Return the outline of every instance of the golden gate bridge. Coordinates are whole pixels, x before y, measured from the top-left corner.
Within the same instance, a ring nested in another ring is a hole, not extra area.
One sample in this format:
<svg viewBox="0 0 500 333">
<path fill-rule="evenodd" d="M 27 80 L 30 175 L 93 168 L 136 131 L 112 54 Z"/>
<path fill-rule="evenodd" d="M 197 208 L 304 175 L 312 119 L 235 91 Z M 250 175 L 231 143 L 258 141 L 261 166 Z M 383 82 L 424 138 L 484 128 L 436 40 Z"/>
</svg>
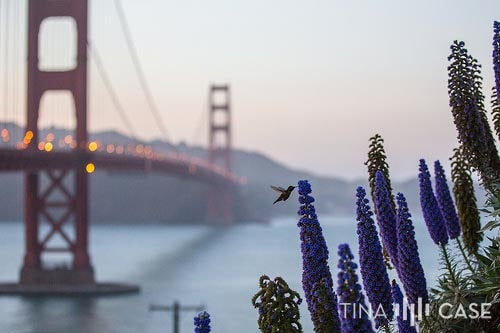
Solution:
<svg viewBox="0 0 500 333">
<path fill-rule="evenodd" d="M 18 79 L 10 67 L 9 59 L 17 58 L 19 52 L 10 52 L 9 48 L 19 36 L 19 29 L 10 16 L 19 14 L 19 2 L 6 0 L 0 8 L 0 16 L 5 23 L 0 32 L 4 48 L 0 54 L 3 58 L 4 118 L 8 117 L 10 108 L 15 112 L 25 112 L 26 122 L 24 132 L 16 135 L 6 125 L 1 128 L 0 159 L 0 172 L 24 172 L 24 205 L 25 253 L 18 283 L 0 285 L 0 293 L 101 293 L 135 291 L 137 287 L 128 285 L 97 283 L 88 249 L 89 209 L 89 178 L 95 170 L 119 170 L 143 173 L 156 173 L 188 178 L 208 184 L 207 203 L 207 222 L 226 225 L 231 223 L 233 218 L 232 205 L 233 195 L 243 180 L 231 172 L 231 105 L 229 84 L 209 86 L 208 119 L 209 137 L 208 160 L 192 157 L 174 150 L 167 152 L 156 152 L 151 145 L 139 143 L 122 144 L 89 140 L 88 125 L 88 56 L 92 58 L 115 108 L 131 136 L 135 137 L 133 123 L 127 116 L 103 64 L 96 47 L 90 43 L 88 36 L 88 0 L 28 0 L 27 13 L 27 49 L 26 110 L 19 111 L 19 102 L 7 102 L 10 90 L 15 90 Z M 62 70 L 40 68 L 40 28 L 45 20 L 63 17 L 72 19 L 76 28 L 76 47 L 74 67 Z M 63 110 L 76 120 L 75 133 L 59 138 L 51 131 L 43 138 L 40 130 L 41 102 L 44 95 L 56 91 L 66 91 L 71 95 L 74 107 Z M 166 138 L 167 132 L 141 66 L 120 1 L 116 0 L 115 5 L 139 81 L 155 123 Z M 71 264 L 65 268 L 50 268 L 44 265 L 43 256 L 53 253 L 70 254 Z M 54 245 L 55 236 L 63 240 L 62 245 Z"/>
</svg>

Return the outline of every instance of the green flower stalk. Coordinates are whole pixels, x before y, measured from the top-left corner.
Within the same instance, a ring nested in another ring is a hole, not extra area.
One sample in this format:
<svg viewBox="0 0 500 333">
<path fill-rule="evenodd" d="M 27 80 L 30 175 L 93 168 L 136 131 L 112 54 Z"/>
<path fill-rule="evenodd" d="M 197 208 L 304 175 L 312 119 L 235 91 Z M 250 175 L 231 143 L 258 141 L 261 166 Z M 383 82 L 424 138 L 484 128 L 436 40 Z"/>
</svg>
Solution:
<svg viewBox="0 0 500 333">
<path fill-rule="evenodd" d="M 339 318 L 337 317 L 338 309 L 332 307 L 336 305 L 331 302 L 332 297 L 336 297 L 333 293 L 332 289 L 328 287 L 328 280 L 324 278 L 314 284 L 312 288 L 312 300 L 315 311 L 311 314 L 314 325 L 314 333 L 340 333 L 339 324 Z"/>
<path fill-rule="evenodd" d="M 368 169 L 369 181 L 369 185 L 371 190 L 371 194 L 372 202 L 374 202 L 375 194 L 374 196 L 375 190 L 376 174 L 378 170 L 383 174 L 386 184 L 386 188 L 389 193 L 391 205 L 394 211 L 396 211 L 395 199 L 392 193 L 392 188 L 390 179 L 389 174 L 389 166 L 386 160 L 387 158 L 384 147 L 384 140 L 379 134 L 375 134 L 374 136 L 370 138 L 370 144 L 368 154 L 368 159 L 365 163 Z"/>
<path fill-rule="evenodd" d="M 258 308 L 259 314 L 258 322 L 259 330 L 263 333 L 302 333 L 302 327 L 299 320 L 300 319 L 299 306 L 302 300 L 298 293 L 289 288 L 288 284 L 281 277 L 277 277 L 272 281 L 267 275 L 262 275 L 259 281 L 260 290 L 253 296 L 252 301 L 253 307 Z"/>
<path fill-rule="evenodd" d="M 451 160 L 453 189 L 453 193 L 456 205 L 459 220 L 461 227 L 464 244 L 469 253 L 477 254 L 479 245 L 483 238 L 483 234 L 480 232 L 481 226 L 479 211 L 477 207 L 470 167 L 467 160 L 464 157 L 461 149 L 454 149 L 454 154 Z"/>
<path fill-rule="evenodd" d="M 389 175 L 389 166 L 386 160 L 387 158 L 384 147 L 384 141 L 380 134 L 376 134 L 368 140 L 370 141 L 368 155 L 368 159 L 365 163 L 368 169 L 368 177 L 371 194 L 372 202 L 376 202 L 375 198 L 376 186 L 376 177 L 377 171 L 382 173 L 386 182 L 385 187 L 388 193 L 390 206 L 395 213 L 396 209 L 396 206 Z M 384 263 L 388 269 L 392 269 L 390 256 L 386 248 L 385 242 L 382 246 L 382 251 L 384 258 Z M 380 227 L 380 219 L 376 204 L 374 204 L 374 211 L 377 217 L 377 221 Z"/>
<path fill-rule="evenodd" d="M 481 122 L 485 132 L 485 140 L 487 148 L 486 152 L 487 156 L 483 162 L 485 165 L 483 172 L 488 179 L 485 185 L 490 192 L 494 191 L 495 184 L 500 183 L 500 157 L 495 142 L 494 136 L 488 120 L 487 111 L 485 107 L 485 97 L 482 92 L 482 85 L 481 66 L 476 59 L 471 57 L 471 63 L 474 82 L 474 93 L 475 99 L 479 108 L 479 114 Z"/>
<path fill-rule="evenodd" d="M 448 69 L 449 74 L 448 87 L 449 98 L 455 125 L 457 129 L 459 141 L 463 147 L 463 152 L 473 168 L 478 171 L 480 175 L 485 188 L 491 192 L 493 187 L 500 179 L 500 159 L 488 121 L 484 104 L 484 96 L 482 93 L 482 80 L 480 66 L 475 58 L 469 55 L 464 43 L 456 41 L 451 45 L 451 55 L 447 58 L 450 62 Z"/>
<path fill-rule="evenodd" d="M 491 103 L 492 109 L 492 113 L 493 125 L 497 136 L 500 141 L 500 106 L 499 99 L 496 97 L 499 95 L 496 89 L 497 88 L 493 88 L 492 102 Z"/>
</svg>

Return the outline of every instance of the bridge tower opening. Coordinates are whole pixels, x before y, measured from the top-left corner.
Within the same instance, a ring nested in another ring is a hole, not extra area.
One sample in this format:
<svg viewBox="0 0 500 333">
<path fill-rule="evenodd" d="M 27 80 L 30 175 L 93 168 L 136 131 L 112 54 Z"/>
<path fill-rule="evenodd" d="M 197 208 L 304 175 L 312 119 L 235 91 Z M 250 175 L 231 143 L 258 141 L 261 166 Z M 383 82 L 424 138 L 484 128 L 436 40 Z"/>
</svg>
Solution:
<svg viewBox="0 0 500 333">
<path fill-rule="evenodd" d="M 30 131 L 34 135 L 26 150 L 34 152 L 38 148 L 40 104 L 43 94 L 49 91 L 69 91 L 74 99 L 76 123 L 76 144 L 75 153 L 80 157 L 76 167 L 72 166 L 58 170 L 49 169 L 42 171 L 25 171 L 25 254 L 19 282 L 24 285 L 57 284 L 95 284 L 94 273 L 88 252 L 88 180 L 85 168 L 88 137 L 87 130 L 87 54 L 88 8 L 87 0 L 29 0 L 28 17 L 27 125 L 26 132 Z M 73 19 L 76 24 L 76 64 L 74 68 L 66 70 L 45 70 L 40 68 L 39 53 L 39 36 L 41 24 L 45 19 L 55 17 L 68 17 Z M 44 265 L 42 256 L 53 252 L 69 254 L 72 258 L 71 266 L 64 268 L 49 268 Z M 53 245 L 55 237 L 61 240 L 59 245 Z"/>
<path fill-rule="evenodd" d="M 229 84 L 219 85 L 212 84 L 209 89 L 209 143 L 208 158 L 211 163 L 220 166 L 228 172 L 231 172 L 231 151 L 232 147 L 231 128 L 231 99 L 230 88 Z M 230 224 L 233 220 L 233 197 L 232 188 L 227 186 L 212 186 L 209 191 L 207 205 L 207 218 L 210 223 L 219 224 Z"/>
</svg>

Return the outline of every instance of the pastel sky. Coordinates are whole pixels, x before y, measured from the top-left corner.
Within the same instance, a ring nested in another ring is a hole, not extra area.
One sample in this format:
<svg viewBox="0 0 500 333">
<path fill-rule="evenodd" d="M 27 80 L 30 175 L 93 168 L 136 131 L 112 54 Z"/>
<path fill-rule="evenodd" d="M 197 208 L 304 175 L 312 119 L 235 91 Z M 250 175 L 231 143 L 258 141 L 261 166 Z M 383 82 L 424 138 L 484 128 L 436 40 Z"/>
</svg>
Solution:
<svg viewBox="0 0 500 333">
<path fill-rule="evenodd" d="M 291 167 L 352 179 L 365 176 L 365 161 L 369 137 L 378 132 L 384 137 L 393 176 L 400 180 L 416 175 L 419 157 L 446 162 L 456 144 L 456 135 L 448 105 L 447 84 L 447 58 L 451 42 L 456 39 L 464 40 L 468 50 L 483 66 L 485 94 L 489 98 L 493 80 L 491 57 L 492 27 L 494 20 L 500 20 L 500 0 L 428 0 L 411 1 L 391 0 L 365 1 L 325 0 L 213 0 L 209 1 L 121 0 L 147 78 L 172 140 L 198 144 L 207 143 L 206 119 L 208 86 L 211 82 L 230 83 L 232 88 L 234 145 L 242 149 L 261 152 Z M 120 25 L 113 0 L 95 0 L 91 2 L 90 40 L 100 54 L 118 95 L 141 138 L 146 140 L 160 137 L 137 80 Z M 90 130 L 109 129 L 126 130 L 104 89 L 91 58 Z M 56 61 L 68 54 L 68 34 L 57 28 L 48 28 L 46 59 Z M 55 97 L 45 103 L 41 125 L 69 125 L 72 120 L 63 110 L 67 103 Z M 6 118 L 24 122 L 23 100 L 20 96 L 18 111 L 6 116 L 0 113 L 0 120 Z M 22 25 L 24 21 L 25 0 L 9 6 L 18 6 Z M 23 85 L 24 61 L 18 61 L 20 79 L 18 85 Z M 4 16 L 6 0 L 1 0 L 0 15 Z M 18 53 L 25 59 L 23 44 Z M 18 35 L 26 33 L 21 26 Z"/>
</svg>

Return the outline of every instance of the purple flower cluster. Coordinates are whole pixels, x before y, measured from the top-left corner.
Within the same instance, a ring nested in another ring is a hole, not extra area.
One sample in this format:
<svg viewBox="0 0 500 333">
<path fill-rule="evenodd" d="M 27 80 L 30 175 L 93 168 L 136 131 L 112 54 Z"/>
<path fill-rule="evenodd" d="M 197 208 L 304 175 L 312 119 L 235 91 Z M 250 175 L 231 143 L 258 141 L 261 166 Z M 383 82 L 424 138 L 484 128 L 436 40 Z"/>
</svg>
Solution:
<svg viewBox="0 0 500 333">
<path fill-rule="evenodd" d="M 365 311 L 361 311 L 361 317 L 359 309 L 366 309 L 365 299 L 360 286 L 356 272 L 357 264 L 353 261 L 354 257 L 352 254 L 348 244 L 341 244 L 338 248 L 339 262 L 337 267 L 341 270 L 338 274 L 338 284 L 337 293 L 339 296 L 339 304 L 346 304 L 344 309 L 341 305 L 339 310 L 342 315 L 340 317 L 342 333 L 373 333 L 372 325 Z"/>
<path fill-rule="evenodd" d="M 394 279 L 392 282 L 392 295 L 394 303 L 398 305 L 397 321 L 398 327 L 398 333 L 416 333 L 415 327 L 410 325 L 409 315 L 407 308 L 404 303 L 403 299 L 403 295 L 398 285 Z M 404 320 L 403 311 L 407 312 L 406 316 L 407 320 Z"/>
<path fill-rule="evenodd" d="M 360 268 L 363 279 L 363 284 L 374 314 L 382 315 L 381 310 L 384 311 L 385 316 L 375 316 L 375 325 L 377 329 L 385 325 L 392 319 L 393 315 L 391 288 L 387 272 L 384 263 L 382 249 L 374 222 L 372 218 L 373 214 L 366 198 L 366 191 L 361 187 L 357 187 L 357 230 L 359 245 Z"/>
<path fill-rule="evenodd" d="M 424 305 L 428 300 L 428 294 L 426 286 L 426 281 L 423 269 L 419 258 L 418 247 L 415 237 L 414 227 L 413 226 L 405 197 L 402 193 L 398 193 L 396 198 L 398 207 L 397 214 L 397 234 L 398 248 L 399 268 L 398 272 L 406 293 L 408 300 L 411 304 L 418 304 L 418 299 L 421 298 Z"/>
<path fill-rule="evenodd" d="M 495 131 L 500 140 L 500 22 L 494 20 L 493 28 L 494 32 L 493 37 L 493 65 L 495 81 L 495 85 L 493 90 L 492 103 L 492 118 Z"/>
<path fill-rule="evenodd" d="M 330 303 L 334 313 L 336 328 L 340 328 L 340 323 L 337 308 L 337 297 L 333 290 L 333 283 L 331 273 L 328 264 L 328 249 L 313 205 L 314 199 L 310 194 L 312 192 L 311 186 L 307 180 L 302 180 L 298 182 L 299 201 L 301 205 L 298 213 L 300 217 L 298 224 L 300 231 L 301 248 L 303 263 L 303 268 L 302 283 L 309 311 L 315 327 L 320 324 L 314 322 L 320 319 L 317 315 L 318 309 L 315 308 L 315 303 L 313 299 L 313 292 L 315 284 L 324 279 L 328 293 L 331 295 Z"/>
<path fill-rule="evenodd" d="M 194 324 L 195 328 L 194 332 L 197 333 L 209 333 L 211 332 L 210 321 L 210 315 L 206 312 L 204 311 L 199 313 L 195 318 L 194 316 Z"/>
<path fill-rule="evenodd" d="M 449 188 L 447 182 L 444 170 L 439 161 L 435 161 L 434 167 L 435 175 L 436 196 L 438 204 L 442 214 L 447 232 L 450 239 L 453 239 L 459 237 L 461 232 L 459 221 L 454 203 L 453 202 Z"/>
<path fill-rule="evenodd" d="M 497 94 L 497 98 L 499 105 L 500 103 L 500 22 L 496 21 L 494 21 L 494 26 L 493 49 L 493 63 L 495 79 L 495 85 Z"/>
<path fill-rule="evenodd" d="M 424 159 L 421 158 L 419 168 L 420 202 L 423 214 L 423 216 L 429 232 L 433 241 L 437 244 L 445 245 L 448 241 L 448 237 L 443 217 L 433 192 L 430 174 Z"/>
<path fill-rule="evenodd" d="M 391 195 L 388 189 L 386 179 L 381 171 L 376 171 L 375 177 L 374 204 L 381 235 L 382 241 L 395 268 L 398 267 L 396 231 L 396 214 L 392 205 Z"/>
</svg>

